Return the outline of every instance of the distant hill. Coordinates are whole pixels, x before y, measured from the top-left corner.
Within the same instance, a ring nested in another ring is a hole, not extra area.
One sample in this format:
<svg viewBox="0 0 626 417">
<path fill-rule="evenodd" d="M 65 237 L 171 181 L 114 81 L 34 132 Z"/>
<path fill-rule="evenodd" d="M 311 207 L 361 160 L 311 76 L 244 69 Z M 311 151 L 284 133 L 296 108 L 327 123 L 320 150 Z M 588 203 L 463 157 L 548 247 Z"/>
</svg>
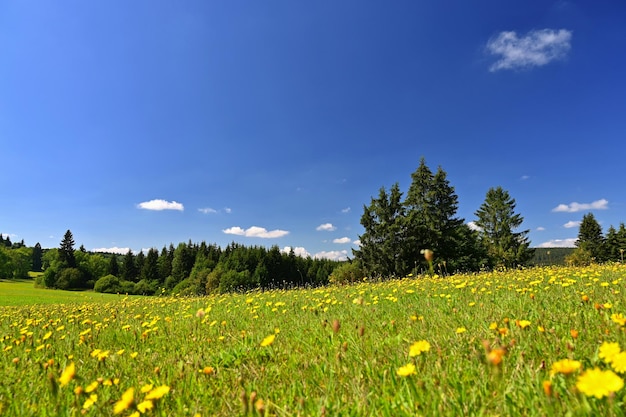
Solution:
<svg viewBox="0 0 626 417">
<path fill-rule="evenodd" d="M 572 247 L 564 248 L 560 247 L 552 248 L 534 248 L 535 250 L 534 256 L 529 263 L 536 266 L 559 265 L 566 265 L 565 258 L 573 252 L 576 249 Z"/>
</svg>

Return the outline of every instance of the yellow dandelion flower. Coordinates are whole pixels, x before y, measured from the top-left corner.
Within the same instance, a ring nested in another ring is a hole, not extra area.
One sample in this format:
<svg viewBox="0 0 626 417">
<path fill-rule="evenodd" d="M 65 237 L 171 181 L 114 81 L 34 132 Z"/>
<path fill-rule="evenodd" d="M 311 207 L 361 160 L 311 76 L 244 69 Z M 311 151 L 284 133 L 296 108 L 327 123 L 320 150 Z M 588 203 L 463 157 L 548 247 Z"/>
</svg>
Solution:
<svg viewBox="0 0 626 417">
<path fill-rule="evenodd" d="M 98 398 L 97 394 L 91 394 L 84 402 L 82 406 L 83 410 L 87 410 L 91 407 L 96 403 Z"/>
<path fill-rule="evenodd" d="M 464 327 L 458 327 L 456 330 L 456 334 L 460 334 L 465 332 L 468 330 Z"/>
<path fill-rule="evenodd" d="M 274 342 L 276 335 L 274 334 L 268 336 L 263 339 L 260 345 L 261 347 L 265 347 L 270 345 Z"/>
<path fill-rule="evenodd" d="M 431 346 L 429 342 L 425 340 L 421 340 L 416 342 L 412 344 L 410 348 L 409 355 L 411 357 L 419 356 L 422 352 L 426 352 L 429 351 Z"/>
<path fill-rule="evenodd" d="M 134 388 L 132 387 L 126 390 L 123 394 L 121 399 L 115 403 L 114 408 L 114 414 L 120 414 L 125 410 L 131 407 L 134 402 Z"/>
<path fill-rule="evenodd" d="M 603 360 L 606 363 L 611 363 L 614 356 L 620 353 L 621 349 L 618 343 L 614 342 L 603 342 L 599 349 L 599 355 L 598 353 L 599 358 Z"/>
<path fill-rule="evenodd" d="M 153 402 L 149 400 L 145 400 L 138 404 L 137 405 L 137 410 L 142 414 L 147 412 L 148 411 L 153 409 Z"/>
<path fill-rule="evenodd" d="M 399 376 L 406 377 L 408 376 L 417 374 L 415 365 L 413 363 L 409 363 L 399 368 L 398 367 L 397 374 Z"/>
<path fill-rule="evenodd" d="M 563 359 L 553 363 L 551 369 L 550 374 L 553 375 L 558 373 L 565 374 L 570 374 L 577 371 L 581 368 L 581 362 L 575 360 L 567 359 Z"/>
<path fill-rule="evenodd" d="M 71 362 L 64 370 L 61 375 L 59 379 L 60 386 L 64 386 L 68 384 L 75 376 L 75 366 L 74 362 Z"/>
<path fill-rule="evenodd" d="M 99 386 L 99 382 L 97 380 L 95 381 L 94 381 L 85 388 L 85 392 L 88 393 L 90 393 L 94 391 Z"/>
<path fill-rule="evenodd" d="M 170 391 L 170 387 L 166 385 L 163 385 L 156 388 L 155 388 L 146 395 L 145 400 L 147 400 L 160 399 Z"/>
<path fill-rule="evenodd" d="M 611 315 L 611 320 L 621 326 L 625 326 L 626 324 L 626 317 L 625 317 L 620 313 L 615 313 Z"/>
<path fill-rule="evenodd" d="M 626 352 L 621 352 L 617 354 L 616 354 L 612 357 L 611 364 L 611 368 L 612 366 L 613 370 L 621 374 L 622 374 L 626 373 Z"/>
<path fill-rule="evenodd" d="M 52 331 L 47 332 L 43 337 L 42 340 L 46 340 L 50 338 L 52 335 Z"/>
<path fill-rule="evenodd" d="M 142 393 L 146 393 L 152 390 L 153 388 L 153 384 L 147 384 L 142 387 L 141 386 L 140 392 Z"/>
<path fill-rule="evenodd" d="M 624 381 L 616 374 L 610 370 L 605 371 L 597 368 L 586 371 L 578 377 L 576 386 L 579 391 L 588 396 L 592 396 L 599 399 L 618 391 L 624 386 Z"/>
<path fill-rule="evenodd" d="M 524 329 L 530 326 L 531 322 L 527 320 L 516 320 L 516 325 L 522 329 Z"/>
<path fill-rule="evenodd" d="M 491 324 L 490 322 L 489 329 L 492 330 L 496 330 L 498 329 L 498 325 L 497 322 L 492 322 Z"/>
</svg>

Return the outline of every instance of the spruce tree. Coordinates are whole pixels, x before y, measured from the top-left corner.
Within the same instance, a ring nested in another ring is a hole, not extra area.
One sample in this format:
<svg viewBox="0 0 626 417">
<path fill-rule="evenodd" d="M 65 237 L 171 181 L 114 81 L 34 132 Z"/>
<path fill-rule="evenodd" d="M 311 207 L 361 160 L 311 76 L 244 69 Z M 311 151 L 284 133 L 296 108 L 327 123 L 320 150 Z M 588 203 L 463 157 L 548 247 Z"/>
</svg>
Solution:
<svg viewBox="0 0 626 417">
<path fill-rule="evenodd" d="M 364 206 L 364 213 L 361 218 L 361 223 L 366 231 L 360 236 L 361 247 L 357 250 L 353 250 L 354 256 L 359 260 L 370 275 L 381 277 L 404 275 L 410 267 L 403 261 L 402 252 L 404 241 L 404 209 L 401 201 L 402 195 L 397 182 L 391 187 L 389 194 L 382 186 L 377 199 L 372 198 L 369 206 Z"/>
<path fill-rule="evenodd" d="M 592 259 L 598 262 L 604 261 L 606 259 L 605 250 L 605 239 L 603 235 L 601 226 L 597 221 L 592 213 L 584 215 L 580 225 L 577 241 L 575 243 L 576 247 L 584 251 L 588 251 Z"/>
<path fill-rule="evenodd" d="M 484 202 L 475 213 L 477 219 L 475 223 L 480 229 L 479 235 L 486 249 L 492 265 L 500 267 L 515 267 L 526 264 L 533 256 L 534 250 L 528 248 L 530 244 L 527 237 L 529 230 L 514 232 L 523 222 L 523 217 L 515 212 L 516 204 L 515 199 L 511 198 L 508 192 L 500 187 L 489 189 Z"/>
<path fill-rule="evenodd" d="M 42 270 L 42 265 L 43 259 L 42 261 L 43 252 L 42 248 L 39 242 L 37 242 L 33 248 L 32 255 L 32 271 L 37 272 L 43 271 Z"/>
<path fill-rule="evenodd" d="M 59 256 L 59 259 L 65 267 L 72 268 L 76 268 L 76 262 L 74 252 L 74 241 L 73 236 L 70 230 L 67 230 L 62 241 L 58 252 Z"/>
</svg>

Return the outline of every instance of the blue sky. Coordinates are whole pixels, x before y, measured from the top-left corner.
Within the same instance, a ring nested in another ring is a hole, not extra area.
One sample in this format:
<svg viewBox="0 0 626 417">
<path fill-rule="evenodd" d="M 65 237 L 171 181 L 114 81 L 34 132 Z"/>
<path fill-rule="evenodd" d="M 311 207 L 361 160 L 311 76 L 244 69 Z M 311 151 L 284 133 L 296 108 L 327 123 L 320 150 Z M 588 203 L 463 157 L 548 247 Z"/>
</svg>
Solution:
<svg viewBox="0 0 626 417">
<path fill-rule="evenodd" d="M 3 2 L 0 6 L 0 206 L 0 232 L 30 246 L 57 247 L 67 228 L 89 250 L 138 250 L 186 241 L 292 247 L 299 253 L 336 258 L 349 256 L 363 230 L 359 222 L 364 207 L 379 190 L 398 181 L 405 192 L 422 156 L 431 169 L 443 167 L 460 200 L 458 215 L 470 223 L 490 187 L 502 186 L 515 199 L 533 246 L 573 246 L 582 216 L 591 211 L 605 230 L 626 221 L 624 158 L 626 151 L 626 4 L 622 1 L 329 1 L 149 1 L 113 1 Z"/>
</svg>

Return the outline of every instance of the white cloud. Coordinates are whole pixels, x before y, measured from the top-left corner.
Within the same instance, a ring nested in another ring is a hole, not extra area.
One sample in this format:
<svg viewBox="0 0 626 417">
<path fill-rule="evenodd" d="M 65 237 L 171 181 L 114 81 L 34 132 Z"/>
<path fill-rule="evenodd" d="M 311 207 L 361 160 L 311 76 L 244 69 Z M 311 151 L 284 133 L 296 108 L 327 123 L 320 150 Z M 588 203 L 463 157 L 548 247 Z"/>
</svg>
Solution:
<svg viewBox="0 0 626 417">
<path fill-rule="evenodd" d="M 580 221 L 569 221 L 563 225 L 563 227 L 568 228 L 574 228 L 579 226 L 580 225 Z"/>
<path fill-rule="evenodd" d="M 115 247 L 111 247 L 109 248 L 96 248 L 92 249 L 92 252 L 115 253 L 116 254 L 127 254 L 130 249 L 131 248 L 125 247 L 126 248 Z"/>
<path fill-rule="evenodd" d="M 566 247 L 575 247 L 576 238 L 570 238 L 566 239 L 554 239 L 540 244 L 538 247 L 545 248 Z"/>
<path fill-rule="evenodd" d="M 310 256 L 310 253 L 303 247 L 294 247 L 294 252 L 296 256 L 299 256 L 305 258 Z M 282 250 L 283 253 L 290 253 L 291 249 L 291 247 L 289 246 L 285 246 Z"/>
<path fill-rule="evenodd" d="M 351 210 L 350 206 L 345 208 L 340 211 L 345 214 L 345 213 L 349 213 Z"/>
<path fill-rule="evenodd" d="M 560 204 L 551 211 L 555 212 L 569 212 L 569 213 L 582 211 L 589 210 L 603 210 L 608 209 L 608 200 L 604 199 L 600 199 L 592 202 L 593 203 L 581 203 L 573 202 L 568 205 L 564 204 Z"/>
<path fill-rule="evenodd" d="M 227 214 L 230 214 L 232 211 L 232 209 L 228 207 L 225 207 L 224 210 Z"/>
<path fill-rule="evenodd" d="M 483 229 L 477 225 L 476 224 L 474 221 L 471 221 L 467 223 L 467 226 L 472 230 L 476 231 L 480 231 Z"/>
<path fill-rule="evenodd" d="M 541 226 L 540 226 L 536 228 L 536 231 L 545 231 L 545 228 Z"/>
<path fill-rule="evenodd" d="M 567 54 L 571 47 L 572 32 L 564 29 L 557 30 L 547 29 L 540 30 L 532 30 L 522 37 L 518 37 L 517 33 L 513 31 L 504 31 L 488 41 L 486 48 L 488 53 L 501 57 L 490 68 L 491 72 L 506 69 L 527 69 L 545 65 L 555 60 L 563 59 Z"/>
<path fill-rule="evenodd" d="M 333 240 L 333 243 L 342 244 L 350 243 L 351 241 L 352 240 L 348 237 L 343 237 L 341 238 L 337 238 Z"/>
<path fill-rule="evenodd" d="M 346 250 L 343 250 L 339 251 L 323 251 L 316 253 L 313 257 L 313 258 L 318 259 L 323 259 L 321 258 L 340 261 L 344 261 L 348 259 L 348 251 Z"/>
<path fill-rule="evenodd" d="M 358 246 L 360 247 L 361 245 L 361 241 L 358 239 L 354 241 L 353 244 Z"/>
<path fill-rule="evenodd" d="M 248 237 L 267 238 L 279 238 L 287 235 L 290 232 L 278 229 L 270 231 L 264 228 L 256 226 L 253 226 L 245 230 L 240 227 L 236 226 L 223 230 L 223 233 L 236 235 Z"/>
<path fill-rule="evenodd" d="M 527 175 L 526 175 L 522 175 L 520 179 L 523 180 L 527 180 L 531 177 Z"/>
<path fill-rule="evenodd" d="M 165 200 L 159 199 L 155 199 L 145 202 L 139 203 L 138 208 L 142 209 L 158 211 L 165 210 L 175 210 L 184 211 L 184 205 L 175 201 L 170 202 Z"/>
<path fill-rule="evenodd" d="M 216 211 L 215 209 L 208 207 L 204 208 L 199 208 L 198 211 L 204 214 L 212 214 L 217 213 L 217 209 Z"/>
<path fill-rule="evenodd" d="M 330 223 L 320 224 L 316 229 L 318 231 L 333 231 L 337 228 Z"/>
</svg>

